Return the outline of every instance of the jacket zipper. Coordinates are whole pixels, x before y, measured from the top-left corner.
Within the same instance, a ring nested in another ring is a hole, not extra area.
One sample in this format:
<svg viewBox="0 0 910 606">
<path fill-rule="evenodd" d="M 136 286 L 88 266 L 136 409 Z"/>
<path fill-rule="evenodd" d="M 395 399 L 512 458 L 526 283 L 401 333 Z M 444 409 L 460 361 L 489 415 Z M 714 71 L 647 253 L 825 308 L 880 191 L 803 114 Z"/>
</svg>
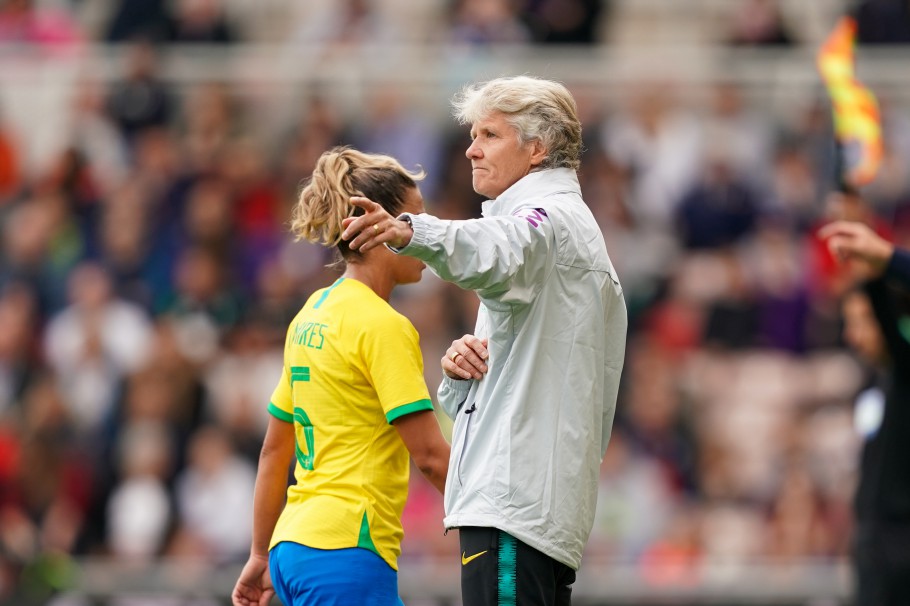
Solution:
<svg viewBox="0 0 910 606">
<path fill-rule="evenodd" d="M 467 444 L 471 421 L 471 414 L 477 410 L 476 403 L 472 403 L 470 407 L 464 410 L 464 414 L 468 415 L 462 443 L 456 468 L 456 474 L 460 483 L 462 483 L 461 470 L 461 464 L 464 457 L 465 449 Z"/>
</svg>

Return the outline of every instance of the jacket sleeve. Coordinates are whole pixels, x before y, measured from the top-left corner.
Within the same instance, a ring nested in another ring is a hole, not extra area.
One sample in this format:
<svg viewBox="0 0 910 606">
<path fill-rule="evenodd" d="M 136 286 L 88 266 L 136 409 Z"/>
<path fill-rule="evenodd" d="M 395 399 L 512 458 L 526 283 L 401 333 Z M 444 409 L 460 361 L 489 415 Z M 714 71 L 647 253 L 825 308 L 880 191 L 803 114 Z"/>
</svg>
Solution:
<svg viewBox="0 0 910 606">
<path fill-rule="evenodd" d="M 549 261 L 555 250 L 555 239 L 553 223 L 543 210 L 529 208 L 512 215 L 460 221 L 442 220 L 427 214 L 410 215 L 414 233 L 409 244 L 397 252 L 423 260 L 438 276 L 465 289 L 477 291 L 482 298 L 508 303 L 530 303 L 537 295 L 549 269 L 554 265 Z"/>
<path fill-rule="evenodd" d="M 901 285 L 902 287 L 910 289 L 910 251 L 902 249 L 895 248 L 893 255 L 886 268 L 885 277 Z"/>
<path fill-rule="evenodd" d="M 865 288 L 880 326 L 887 346 L 894 372 L 898 375 L 910 374 L 910 342 L 901 329 L 901 319 L 898 307 L 901 295 L 894 291 L 882 278 L 868 283 Z"/>
<path fill-rule="evenodd" d="M 454 419 L 460 407 L 464 404 L 474 382 L 474 380 L 457 380 L 444 376 L 437 392 L 437 401 L 439 405 L 448 417 Z"/>
</svg>

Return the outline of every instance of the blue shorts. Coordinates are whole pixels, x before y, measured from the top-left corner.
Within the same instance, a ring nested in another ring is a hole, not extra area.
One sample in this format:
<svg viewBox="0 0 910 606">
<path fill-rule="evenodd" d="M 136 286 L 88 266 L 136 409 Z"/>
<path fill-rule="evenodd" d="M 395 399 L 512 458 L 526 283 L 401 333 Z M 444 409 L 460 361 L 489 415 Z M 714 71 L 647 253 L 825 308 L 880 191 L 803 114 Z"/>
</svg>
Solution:
<svg viewBox="0 0 910 606">
<path fill-rule="evenodd" d="M 334 550 L 316 549 L 288 541 L 279 543 L 271 549 L 269 559 L 270 574 L 277 596 L 285 606 L 300 606 L 317 604 L 321 606 L 404 606 L 398 595 L 397 572 L 375 553 L 362 548 L 350 548 Z"/>
</svg>

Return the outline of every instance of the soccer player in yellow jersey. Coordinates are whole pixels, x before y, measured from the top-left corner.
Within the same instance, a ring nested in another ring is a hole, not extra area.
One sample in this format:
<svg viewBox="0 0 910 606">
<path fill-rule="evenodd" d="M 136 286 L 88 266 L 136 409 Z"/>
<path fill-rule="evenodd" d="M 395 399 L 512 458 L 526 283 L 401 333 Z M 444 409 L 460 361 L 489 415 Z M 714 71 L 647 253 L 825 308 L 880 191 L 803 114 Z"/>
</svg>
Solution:
<svg viewBox="0 0 910 606">
<path fill-rule="evenodd" d="M 395 285 L 420 281 L 424 264 L 417 259 L 395 254 L 383 246 L 363 253 L 350 249 L 341 237 L 343 219 L 363 212 L 350 203 L 351 196 L 366 196 L 382 205 L 393 217 L 403 212 L 423 213 L 423 202 L 416 183 L 423 175 L 407 172 L 393 157 L 365 154 L 350 148 L 336 148 L 322 155 L 295 208 L 291 228 L 298 237 L 338 248 L 346 271 L 333 285 L 313 293 L 289 327 L 284 350 L 284 370 L 268 406 L 271 416 L 261 453 L 255 493 L 252 551 L 231 596 L 235 606 L 266 605 L 276 592 L 285 606 L 316 604 L 398 605 L 397 563 L 402 535 L 401 516 L 407 495 L 409 455 L 431 483 L 443 492 L 450 450 L 439 428 L 424 379 L 417 332 L 408 320 L 387 303 Z M 296 483 L 287 488 L 287 470 L 294 460 Z"/>
</svg>

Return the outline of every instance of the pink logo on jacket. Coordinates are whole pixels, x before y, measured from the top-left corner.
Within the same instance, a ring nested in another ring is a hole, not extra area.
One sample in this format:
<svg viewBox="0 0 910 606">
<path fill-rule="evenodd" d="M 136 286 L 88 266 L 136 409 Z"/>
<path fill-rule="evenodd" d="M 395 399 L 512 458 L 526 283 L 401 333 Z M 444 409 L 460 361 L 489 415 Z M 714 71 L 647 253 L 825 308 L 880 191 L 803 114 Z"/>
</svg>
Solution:
<svg viewBox="0 0 910 606">
<path fill-rule="evenodd" d="M 512 215 L 515 216 L 525 218 L 532 226 L 536 228 L 540 226 L 548 215 L 544 209 L 540 208 L 521 208 Z"/>
</svg>

